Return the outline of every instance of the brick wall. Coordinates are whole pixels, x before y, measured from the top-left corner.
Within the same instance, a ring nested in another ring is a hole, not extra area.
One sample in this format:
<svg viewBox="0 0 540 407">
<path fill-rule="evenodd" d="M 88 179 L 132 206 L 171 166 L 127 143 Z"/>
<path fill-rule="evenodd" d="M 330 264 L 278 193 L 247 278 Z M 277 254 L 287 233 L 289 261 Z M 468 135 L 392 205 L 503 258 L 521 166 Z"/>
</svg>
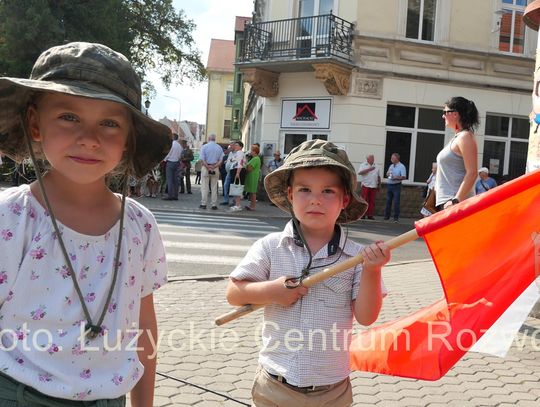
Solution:
<svg viewBox="0 0 540 407">
<path fill-rule="evenodd" d="M 423 192 L 424 188 L 421 186 L 412 186 L 402 185 L 400 207 L 400 217 L 419 219 L 422 217 L 420 213 L 421 204 L 424 202 Z M 375 216 L 384 216 L 384 211 L 386 203 L 386 197 L 387 193 L 386 184 L 383 184 L 378 192 L 376 197 L 375 212 Z"/>
</svg>

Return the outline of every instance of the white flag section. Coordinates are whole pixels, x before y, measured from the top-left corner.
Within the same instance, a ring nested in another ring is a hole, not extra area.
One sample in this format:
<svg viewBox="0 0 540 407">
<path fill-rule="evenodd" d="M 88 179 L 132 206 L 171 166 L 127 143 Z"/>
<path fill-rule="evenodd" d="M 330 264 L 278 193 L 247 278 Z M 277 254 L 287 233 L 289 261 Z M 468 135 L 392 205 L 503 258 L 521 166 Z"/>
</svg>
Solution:
<svg viewBox="0 0 540 407">
<path fill-rule="evenodd" d="M 498 319 L 491 327 L 469 351 L 488 354 L 504 358 L 523 323 L 540 297 L 540 286 L 538 280 L 533 282 Z"/>
</svg>

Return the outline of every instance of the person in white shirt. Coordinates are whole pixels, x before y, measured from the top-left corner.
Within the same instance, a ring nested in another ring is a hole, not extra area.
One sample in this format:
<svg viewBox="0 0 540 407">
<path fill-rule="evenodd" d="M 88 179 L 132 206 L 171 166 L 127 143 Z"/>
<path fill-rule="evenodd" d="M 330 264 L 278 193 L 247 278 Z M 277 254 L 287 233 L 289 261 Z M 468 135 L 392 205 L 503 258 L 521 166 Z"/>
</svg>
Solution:
<svg viewBox="0 0 540 407">
<path fill-rule="evenodd" d="M 164 159 L 166 162 L 166 171 L 167 197 L 163 198 L 165 200 L 178 200 L 179 187 L 180 183 L 180 161 L 182 152 L 182 148 L 178 141 L 179 135 L 175 133 L 173 135 L 173 139 L 170 151 Z"/>
<path fill-rule="evenodd" d="M 227 299 L 231 305 L 259 304 L 265 306 L 262 328 L 262 345 L 259 354 L 259 363 L 252 390 L 252 405 L 259 407 L 324 406 L 347 407 L 353 404 L 350 370 L 349 349 L 353 319 L 365 326 L 372 324 L 378 317 L 386 291 L 381 276 L 381 267 L 390 260 L 389 248 L 381 241 L 365 247 L 349 239 L 343 225 L 358 220 L 364 213 L 368 205 L 356 192 L 357 183 L 355 171 L 344 150 L 325 140 L 309 140 L 292 150 L 283 165 L 265 177 L 265 188 L 269 197 L 277 206 L 291 216 L 283 231 L 269 234 L 253 244 L 244 258 L 231 273 L 227 288 Z M 363 264 L 353 266 L 339 275 L 308 288 L 300 284 L 305 277 L 319 272 L 331 264 L 351 258 L 361 252 L 365 260 Z M 305 338 L 291 345 L 289 341 L 291 336 Z"/>
<path fill-rule="evenodd" d="M 243 145 L 242 141 L 238 140 L 230 144 L 232 151 L 230 151 L 226 163 L 227 175 L 224 184 L 224 199 L 221 205 L 229 205 L 229 192 L 230 184 L 235 181 L 239 182 L 243 185 L 243 179 L 245 176 L 245 155 L 243 151 Z M 233 211 L 238 211 L 242 210 L 242 206 L 240 204 L 240 197 L 234 197 L 235 201 L 235 205 L 230 209 Z"/>
<path fill-rule="evenodd" d="M 223 148 L 215 143 L 216 135 L 213 133 L 208 136 L 208 142 L 202 146 L 200 153 L 200 157 L 202 161 L 201 184 L 201 203 L 199 207 L 201 209 L 206 209 L 209 190 L 211 187 L 211 207 L 213 210 L 217 210 L 218 183 L 220 174 L 219 170 L 224 156 Z"/>
<path fill-rule="evenodd" d="M 406 167 L 400 162 L 400 155 L 394 152 L 391 156 L 391 160 L 392 164 L 390 165 L 386 174 L 387 178 L 387 196 L 384 219 L 389 220 L 391 213 L 392 202 L 394 202 L 394 222 L 399 223 L 400 207 L 400 198 L 402 181 L 407 179 Z"/>
<path fill-rule="evenodd" d="M 377 191 L 380 185 L 381 180 L 379 170 L 374 162 L 374 154 L 366 155 L 366 162 L 360 164 L 358 175 L 360 175 L 361 189 L 361 194 L 368 204 L 368 208 L 366 213 L 361 219 L 366 219 L 374 220 L 375 199 Z"/>
</svg>

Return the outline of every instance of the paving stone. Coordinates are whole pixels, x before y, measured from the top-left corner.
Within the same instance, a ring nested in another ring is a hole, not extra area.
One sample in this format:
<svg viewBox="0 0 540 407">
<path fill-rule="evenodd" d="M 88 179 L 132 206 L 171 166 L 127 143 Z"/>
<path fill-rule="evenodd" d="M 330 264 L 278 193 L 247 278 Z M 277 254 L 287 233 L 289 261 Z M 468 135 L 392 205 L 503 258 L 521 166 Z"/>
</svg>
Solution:
<svg viewBox="0 0 540 407">
<path fill-rule="evenodd" d="M 487 398 L 485 398 L 475 397 L 471 399 L 470 402 L 473 403 L 478 406 L 497 406 L 498 404 L 498 402 L 494 400 Z"/>
<path fill-rule="evenodd" d="M 251 399 L 251 390 L 243 389 L 236 389 L 230 392 L 230 396 L 234 398 L 247 400 Z"/>
<path fill-rule="evenodd" d="M 156 407 L 164 407 L 173 405 L 171 400 L 168 397 L 160 395 L 155 395 L 154 397 L 154 401 L 153 406 Z"/>
<path fill-rule="evenodd" d="M 189 394 L 184 393 L 171 397 L 171 399 L 176 406 L 176 403 L 183 403 L 187 405 L 193 405 L 201 401 L 202 399 L 201 395 L 195 394 Z"/>
<path fill-rule="evenodd" d="M 353 406 L 354 405 L 365 406 L 374 405 L 382 400 L 378 397 L 374 395 L 358 394 L 354 394 L 353 400 L 354 400 Z"/>
</svg>

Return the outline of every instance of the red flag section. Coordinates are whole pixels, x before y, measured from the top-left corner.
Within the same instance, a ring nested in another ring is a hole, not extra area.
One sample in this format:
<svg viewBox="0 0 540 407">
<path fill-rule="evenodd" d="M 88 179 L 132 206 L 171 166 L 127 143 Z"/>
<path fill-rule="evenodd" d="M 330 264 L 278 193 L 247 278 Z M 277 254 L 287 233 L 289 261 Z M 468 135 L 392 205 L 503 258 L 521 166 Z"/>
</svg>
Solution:
<svg viewBox="0 0 540 407">
<path fill-rule="evenodd" d="M 351 369 L 428 380 L 436 380 L 442 377 L 468 350 L 534 280 L 539 272 L 540 252 L 538 235 L 540 231 L 540 170 L 521 177 L 478 196 L 469 199 L 452 208 L 417 222 L 415 226 L 419 235 L 425 239 L 437 270 L 446 297 L 429 306 L 403 318 L 362 332 L 355 337 L 351 346 Z"/>
</svg>

